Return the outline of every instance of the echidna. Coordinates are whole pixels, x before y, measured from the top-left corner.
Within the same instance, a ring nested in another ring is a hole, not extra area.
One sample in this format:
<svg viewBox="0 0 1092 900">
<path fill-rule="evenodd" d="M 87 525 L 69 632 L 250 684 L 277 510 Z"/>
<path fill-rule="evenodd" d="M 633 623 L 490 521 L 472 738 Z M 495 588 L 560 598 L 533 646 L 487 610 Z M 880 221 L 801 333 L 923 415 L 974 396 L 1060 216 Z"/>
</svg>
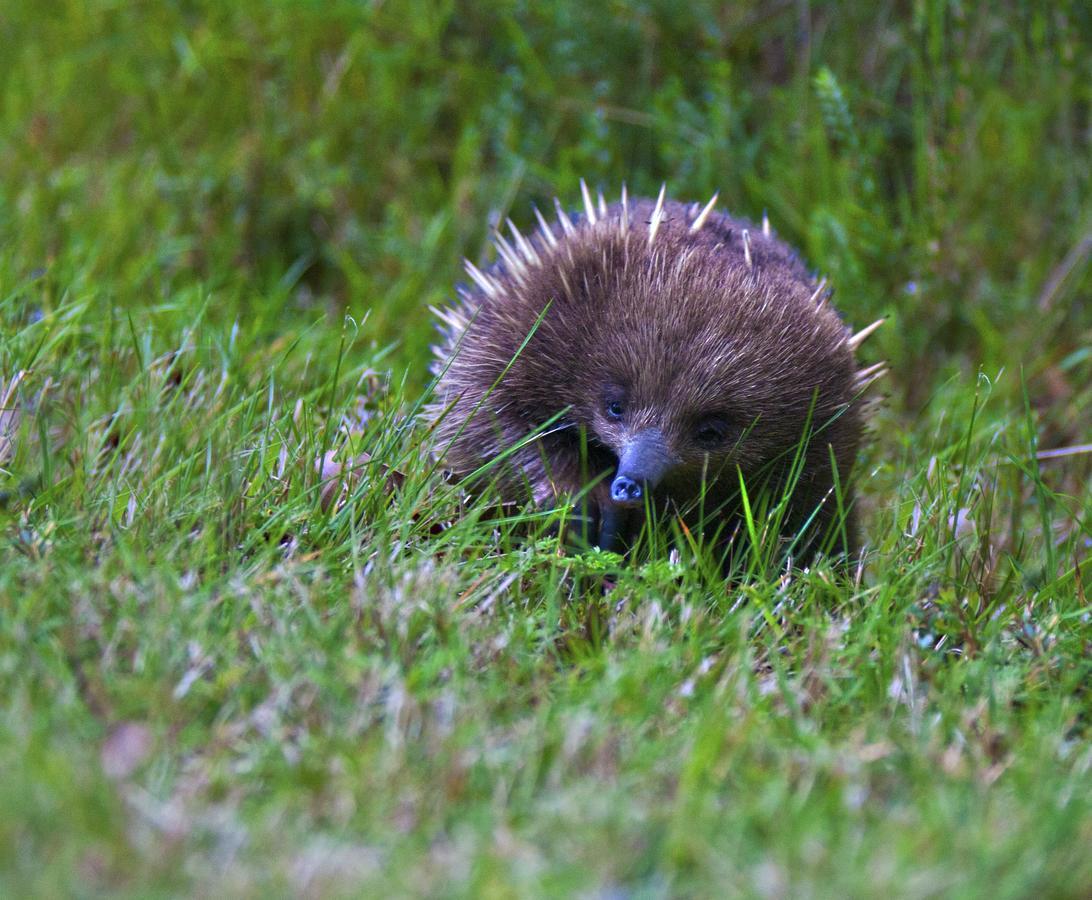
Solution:
<svg viewBox="0 0 1092 900">
<path fill-rule="evenodd" d="M 739 531 L 742 480 L 751 505 L 762 488 L 775 503 L 787 496 L 779 526 L 798 560 L 811 556 L 825 535 L 835 553 L 854 550 L 850 474 L 862 433 L 860 394 L 883 371 L 882 365 L 858 370 L 854 350 L 879 322 L 853 336 L 828 301 L 824 280 L 817 282 L 790 247 L 772 235 L 765 216 L 761 227 L 715 211 L 716 196 L 706 204 L 640 199 L 594 202 L 582 180 L 583 215 L 568 215 L 556 199 L 557 219 L 550 223 L 535 209 L 539 229 L 527 238 L 509 221 L 512 239 L 494 235 L 498 260 L 484 271 L 466 261 L 471 284 L 459 286 L 459 304 L 439 312 L 446 338 L 436 350 L 437 395 L 429 410 L 438 451 L 450 471 L 463 476 L 484 470 L 505 500 L 550 504 L 580 495 L 593 523 L 590 538 L 606 549 L 623 549 L 646 502 L 724 539 Z"/>
</svg>

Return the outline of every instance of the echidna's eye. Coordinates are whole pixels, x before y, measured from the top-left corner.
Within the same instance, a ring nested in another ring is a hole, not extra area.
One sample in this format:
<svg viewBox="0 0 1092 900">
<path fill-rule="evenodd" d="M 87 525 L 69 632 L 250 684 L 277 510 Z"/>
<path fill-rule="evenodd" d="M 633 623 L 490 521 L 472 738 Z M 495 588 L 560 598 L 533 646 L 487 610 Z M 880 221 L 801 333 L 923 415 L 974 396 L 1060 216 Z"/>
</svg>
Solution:
<svg viewBox="0 0 1092 900">
<path fill-rule="evenodd" d="M 606 407 L 606 411 L 608 416 L 615 419 L 620 419 L 624 415 L 625 409 L 624 403 L 620 400 L 615 399 L 607 402 Z"/>
<path fill-rule="evenodd" d="M 726 423 L 718 419 L 708 419 L 699 423 L 694 432 L 694 439 L 700 445 L 707 448 L 713 448 L 720 445 L 724 441 L 727 431 Z"/>
</svg>

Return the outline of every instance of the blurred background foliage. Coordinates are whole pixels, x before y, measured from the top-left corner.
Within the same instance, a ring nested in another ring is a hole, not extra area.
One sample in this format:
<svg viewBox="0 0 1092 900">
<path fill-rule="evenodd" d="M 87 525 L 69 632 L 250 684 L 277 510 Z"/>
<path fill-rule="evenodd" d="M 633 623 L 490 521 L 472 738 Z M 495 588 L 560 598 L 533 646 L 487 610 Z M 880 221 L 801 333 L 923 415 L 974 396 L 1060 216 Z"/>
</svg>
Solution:
<svg viewBox="0 0 1092 900">
<path fill-rule="evenodd" d="M 52 2 L 7 4 L 1 15 L 0 240 L 26 274 L 42 270 L 56 290 L 77 274 L 118 305 L 147 305 L 197 278 L 274 334 L 287 316 L 370 312 L 370 333 L 380 342 L 398 338 L 411 369 L 422 358 L 432 330 L 423 309 L 449 295 L 462 256 L 482 258 L 489 227 L 507 215 L 528 224 L 532 203 L 574 202 L 579 176 L 613 194 L 625 180 L 633 192 L 653 193 L 664 180 L 676 198 L 704 198 L 719 189 L 724 207 L 755 218 L 767 209 L 775 227 L 833 282 L 840 307 L 854 323 L 894 315 L 880 342 L 895 366 L 894 390 L 917 407 L 937 378 L 981 364 L 989 371 L 1024 366 L 1042 393 L 1073 391 L 1074 366 L 1057 368 L 1088 341 L 1089 102 L 1092 85 L 1088 6 L 1081 3 L 994 3 L 616 2 L 606 3 L 304 2 Z"/>
</svg>

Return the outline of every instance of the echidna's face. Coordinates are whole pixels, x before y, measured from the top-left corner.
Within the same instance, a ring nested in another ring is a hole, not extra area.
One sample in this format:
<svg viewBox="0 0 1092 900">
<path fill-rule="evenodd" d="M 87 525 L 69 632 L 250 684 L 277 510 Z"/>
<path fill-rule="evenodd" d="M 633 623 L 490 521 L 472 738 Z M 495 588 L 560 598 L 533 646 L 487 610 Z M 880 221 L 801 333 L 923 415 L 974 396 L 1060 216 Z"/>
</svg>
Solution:
<svg viewBox="0 0 1092 900">
<path fill-rule="evenodd" d="M 676 379 L 666 380 L 664 373 L 650 385 L 638 374 L 630 378 L 615 376 L 608 378 L 600 391 L 578 407 L 595 442 L 613 452 L 618 465 L 610 486 L 611 500 L 622 505 L 643 505 L 646 493 L 660 488 L 667 495 L 681 500 L 726 476 L 734 479 L 737 464 L 746 468 L 770 450 L 758 428 L 761 412 L 756 409 L 745 409 L 738 396 L 708 388 L 716 382 L 697 366 L 694 371 L 680 373 Z M 698 378 L 707 389 L 699 390 Z"/>
<path fill-rule="evenodd" d="M 690 502 L 715 484 L 719 493 L 738 489 L 737 466 L 750 486 L 771 472 L 780 460 L 790 460 L 809 429 L 823 425 L 847 399 L 845 387 L 852 376 L 852 356 L 839 347 L 845 332 L 835 316 L 814 316 L 808 285 L 800 279 L 753 279 L 745 266 L 726 266 L 716 254 L 691 252 L 684 246 L 675 265 L 663 266 L 644 260 L 608 277 L 589 278 L 589 302 L 599 314 L 584 319 L 584 334 L 572 333 L 566 370 L 580 375 L 559 381 L 558 404 L 570 404 L 575 417 L 599 446 L 610 450 L 618 462 L 609 491 L 612 500 L 623 505 L 642 505 L 649 490 L 680 503 Z"/>
</svg>

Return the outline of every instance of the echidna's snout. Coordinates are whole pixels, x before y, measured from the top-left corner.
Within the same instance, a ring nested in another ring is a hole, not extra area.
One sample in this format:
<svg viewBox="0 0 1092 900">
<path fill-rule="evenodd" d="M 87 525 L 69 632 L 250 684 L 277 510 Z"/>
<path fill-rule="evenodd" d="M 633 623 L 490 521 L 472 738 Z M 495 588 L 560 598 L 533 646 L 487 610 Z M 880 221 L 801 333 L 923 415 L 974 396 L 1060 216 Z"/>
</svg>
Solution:
<svg viewBox="0 0 1092 900">
<path fill-rule="evenodd" d="M 627 476 L 617 476 L 611 485 L 611 496 L 613 501 L 617 503 L 626 504 L 637 502 L 643 498 L 643 489 L 642 484 Z"/>
<path fill-rule="evenodd" d="M 635 506 L 642 505 L 647 494 L 653 490 L 674 463 L 663 432 L 656 428 L 648 428 L 633 435 L 626 443 L 620 457 L 616 475 L 611 485 L 610 495 L 614 503 L 623 506 Z"/>
</svg>

